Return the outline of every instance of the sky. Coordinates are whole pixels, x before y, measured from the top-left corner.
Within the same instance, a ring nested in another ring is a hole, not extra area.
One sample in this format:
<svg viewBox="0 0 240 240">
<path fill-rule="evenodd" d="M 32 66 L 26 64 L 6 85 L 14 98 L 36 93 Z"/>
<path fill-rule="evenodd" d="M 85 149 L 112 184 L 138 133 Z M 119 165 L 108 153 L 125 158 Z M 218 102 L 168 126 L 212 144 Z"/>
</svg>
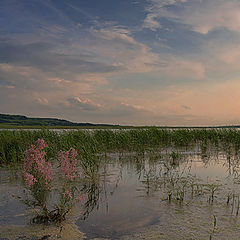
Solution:
<svg viewBox="0 0 240 240">
<path fill-rule="evenodd" d="M 19 114 L 31 117 L 54 117 L 77 122 L 106 123 L 127 125 L 180 126 L 234 125 L 240 123 L 240 0 L 235 0 L 0 0 L 0 113 Z"/>
</svg>

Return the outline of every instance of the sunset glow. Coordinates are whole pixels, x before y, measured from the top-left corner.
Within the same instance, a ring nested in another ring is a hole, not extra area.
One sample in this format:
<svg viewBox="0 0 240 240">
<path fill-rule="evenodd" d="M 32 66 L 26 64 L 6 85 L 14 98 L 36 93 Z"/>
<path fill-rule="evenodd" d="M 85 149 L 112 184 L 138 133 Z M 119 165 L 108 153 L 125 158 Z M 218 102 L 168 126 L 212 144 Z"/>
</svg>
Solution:
<svg viewBox="0 0 240 240">
<path fill-rule="evenodd" d="M 240 123 L 240 1 L 236 0 L 30 0 L 0 0 L 0 113 L 19 114 L 31 117 L 52 117 L 61 118 L 76 122 L 86 122 L 131 125 L 154 125 L 185 126 L 232 125 Z"/>
</svg>

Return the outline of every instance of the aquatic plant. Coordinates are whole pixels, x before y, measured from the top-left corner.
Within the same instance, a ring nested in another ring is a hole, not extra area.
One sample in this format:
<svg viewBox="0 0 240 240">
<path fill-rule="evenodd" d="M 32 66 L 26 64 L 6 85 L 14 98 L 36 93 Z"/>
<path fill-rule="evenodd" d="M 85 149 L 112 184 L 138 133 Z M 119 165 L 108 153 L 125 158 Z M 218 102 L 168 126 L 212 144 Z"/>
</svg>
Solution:
<svg viewBox="0 0 240 240">
<path fill-rule="evenodd" d="M 209 240 L 212 240 L 212 238 L 216 229 L 217 223 L 217 219 L 215 215 L 213 215 L 213 228 L 211 233 L 209 237 Z"/>
<path fill-rule="evenodd" d="M 212 204 L 213 204 L 214 199 L 216 196 L 215 197 L 215 192 L 219 190 L 219 186 L 221 185 L 213 184 L 206 184 L 206 189 L 209 194 L 208 198 L 208 202 Z"/>
<path fill-rule="evenodd" d="M 140 157 L 147 153 L 154 155 L 154 153 L 159 154 L 159 149 L 166 149 L 192 146 L 197 144 L 201 149 L 203 156 L 207 157 L 210 153 L 210 147 L 212 146 L 222 150 L 227 153 L 230 150 L 234 150 L 235 153 L 239 153 L 240 145 L 240 131 L 233 129 L 164 129 L 153 127 L 152 128 L 140 129 L 136 128 L 125 130 L 97 130 L 89 131 L 85 130 L 67 131 L 55 132 L 47 129 L 26 131 L 22 130 L 15 130 L 11 131 L 5 130 L 0 131 L 0 165 L 20 163 L 23 158 L 25 149 L 30 147 L 39 138 L 45 140 L 48 147 L 46 155 L 49 159 L 53 159 L 60 150 L 68 151 L 73 146 L 80 154 L 80 158 L 84 154 L 97 155 L 102 154 L 106 155 L 112 152 L 117 152 L 121 154 L 127 151 L 134 153 Z M 173 154 L 172 159 L 173 163 L 178 162 L 178 156 Z M 84 158 L 83 161 L 88 161 L 89 158 Z"/>
<path fill-rule="evenodd" d="M 49 211 L 46 205 L 46 201 L 49 193 L 51 191 L 51 187 L 52 175 L 53 175 L 51 163 L 46 161 L 45 158 L 46 153 L 44 149 L 48 147 L 47 146 L 42 139 L 38 139 L 35 144 L 25 151 L 24 155 L 25 155 L 22 175 L 25 182 L 34 200 L 32 203 L 35 206 L 40 206 L 43 211 L 43 215 L 47 218 L 49 214 Z"/>
<path fill-rule="evenodd" d="M 76 158 L 77 154 L 76 150 L 72 148 L 68 151 L 60 151 L 58 154 L 58 158 L 61 167 L 62 189 L 59 193 L 59 202 L 55 204 L 51 211 L 47 205 L 47 201 L 51 192 L 53 189 L 52 185 L 54 172 L 53 172 L 51 163 L 45 159 L 47 146 L 43 139 L 38 139 L 31 147 L 24 152 L 24 161 L 22 175 L 26 187 L 29 191 L 30 195 L 32 196 L 32 200 L 27 199 L 24 202 L 33 207 L 40 207 L 42 212 L 35 217 L 34 220 L 36 222 L 47 222 L 51 221 L 56 222 L 60 222 L 64 220 L 66 215 L 70 210 L 73 206 L 76 201 L 82 198 L 81 194 L 76 197 L 75 193 L 77 189 L 76 187 L 71 185 L 71 183 L 78 175 L 76 166 L 77 164 L 77 160 Z"/>
<path fill-rule="evenodd" d="M 180 157 L 178 153 L 174 151 L 173 150 L 171 154 L 170 154 L 172 162 L 170 163 L 173 165 L 178 165 L 178 161 L 179 157 Z"/>
</svg>

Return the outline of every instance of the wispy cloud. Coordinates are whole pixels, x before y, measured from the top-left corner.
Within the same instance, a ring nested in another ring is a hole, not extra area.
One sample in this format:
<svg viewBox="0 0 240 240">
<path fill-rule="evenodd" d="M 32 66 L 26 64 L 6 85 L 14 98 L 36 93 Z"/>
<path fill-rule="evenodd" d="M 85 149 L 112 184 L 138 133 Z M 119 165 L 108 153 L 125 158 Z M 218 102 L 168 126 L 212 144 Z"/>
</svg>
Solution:
<svg viewBox="0 0 240 240">
<path fill-rule="evenodd" d="M 144 27 L 149 27 L 150 29 L 154 29 L 161 26 L 161 18 L 166 18 L 172 21 L 179 23 L 188 25 L 192 30 L 200 33 L 205 34 L 212 30 L 216 28 L 222 28 L 224 27 L 230 29 L 230 30 L 239 32 L 240 26 L 240 17 L 239 13 L 240 9 L 240 5 L 239 1 L 231 0 L 210 0 L 212 1 L 204 0 L 191 0 L 171 0 L 166 1 L 156 0 L 149 0 L 149 6 L 145 9 L 148 13 L 144 21 Z"/>
<path fill-rule="evenodd" d="M 74 97 L 72 98 L 68 98 L 67 101 L 71 104 L 69 105 L 73 105 L 73 106 L 78 108 L 82 110 L 89 111 L 95 111 L 101 109 L 101 106 L 98 104 L 93 102 L 89 99 L 85 99 L 78 97 Z"/>
<path fill-rule="evenodd" d="M 148 72 L 153 70 L 157 67 L 160 67 L 166 63 L 160 60 L 158 55 L 152 52 L 151 49 L 144 44 L 138 42 L 131 36 L 131 32 L 129 30 L 122 28 L 118 26 L 110 26 L 112 27 L 98 29 L 92 28 L 89 30 L 95 38 L 94 45 L 95 53 L 96 53 L 103 57 L 104 56 L 107 61 L 112 62 L 114 66 L 122 67 L 122 70 L 133 72 Z"/>
<path fill-rule="evenodd" d="M 70 120 L 127 124 L 175 125 L 190 124 L 211 124 L 235 121 L 239 117 L 238 110 L 238 100 L 240 56 L 239 52 L 240 30 L 240 3 L 236 0 L 162 0 L 132 1 L 117 1 L 113 4 L 97 1 L 94 8 L 91 1 L 53 1 L 49 0 L 33 1 L 11 1 L 3 0 L 0 4 L 0 108 L 1 112 L 15 113 L 38 116 L 48 116 L 66 118 Z"/>
</svg>

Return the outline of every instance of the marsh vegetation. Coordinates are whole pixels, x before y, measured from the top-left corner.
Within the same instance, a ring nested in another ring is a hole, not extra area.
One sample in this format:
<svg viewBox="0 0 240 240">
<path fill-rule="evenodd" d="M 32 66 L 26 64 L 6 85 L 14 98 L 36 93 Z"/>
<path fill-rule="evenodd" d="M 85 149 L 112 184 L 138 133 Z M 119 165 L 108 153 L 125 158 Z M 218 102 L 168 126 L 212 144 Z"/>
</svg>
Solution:
<svg viewBox="0 0 240 240">
<path fill-rule="evenodd" d="M 67 152 L 72 147 L 77 150 L 77 167 L 80 178 L 72 182 L 72 189 L 77 188 L 84 197 L 80 202 L 69 208 L 67 218 L 71 219 L 82 232 L 86 233 L 86 237 L 90 239 L 97 237 L 115 239 L 180 239 L 233 239 L 240 239 L 239 223 L 240 191 L 240 177 L 239 173 L 240 163 L 240 134 L 239 130 L 225 129 L 173 130 L 150 128 L 151 129 L 116 130 L 72 131 L 56 132 L 47 130 L 35 131 L 0 131 L 0 149 L 1 175 L 0 182 L 0 223 L 2 230 L 10 225 L 26 226 L 37 213 L 27 211 L 24 205 L 18 198 L 24 198 L 24 187 L 20 173 L 24 163 L 24 151 L 30 147 L 38 138 L 43 139 L 48 146 L 45 157 L 54 166 L 58 166 L 57 153 L 61 150 Z M 58 192 L 54 191 L 50 194 L 47 205 L 50 207 L 58 197 Z M 52 183 L 56 190 L 63 185 L 59 180 Z M 5 235 L 0 237 L 9 237 Z"/>
</svg>

